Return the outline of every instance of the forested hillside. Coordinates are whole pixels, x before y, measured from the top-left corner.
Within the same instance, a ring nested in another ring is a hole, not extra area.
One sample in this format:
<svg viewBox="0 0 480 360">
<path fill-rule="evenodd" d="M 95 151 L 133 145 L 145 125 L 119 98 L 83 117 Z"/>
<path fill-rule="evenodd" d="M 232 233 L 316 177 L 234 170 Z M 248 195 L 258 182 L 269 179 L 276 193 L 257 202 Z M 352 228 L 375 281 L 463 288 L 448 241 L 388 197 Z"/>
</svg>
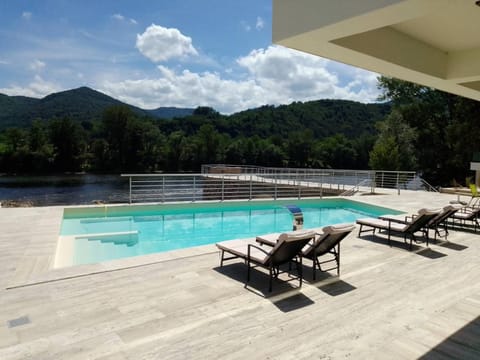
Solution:
<svg viewBox="0 0 480 360">
<path fill-rule="evenodd" d="M 106 108 L 113 106 L 125 106 L 131 109 L 132 112 L 139 116 L 148 116 L 156 118 L 172 118 L 178 116 L 192 115 L 193 109 L 185 109 L 168 107 L 151 110 L 146 110 L 130 105 L 124 103 L 100 92 L 86 87 L 80 88 L 51 94 L 41 99 L 18 96 L 9 96 L 0 94 L 0 130 L 10 127 L 28 127 L 35 119 L 46 121 L 53 118 L 67 117 L 77 122 L 86 121 L 100 120 Z"/>
<path fill-rule="evenodd" d="M 198 172 L 202 163 L 224 163 L 287 167 L 300 167 L 352 169 L 413 170 L 420 172 L 425 179 L 435 185 L 448 186 L 454 181 L 464 183 L 471 174 L 469 167 L 473 154 L 480 151 L 477 127 L 480 116 L 480 102 L 394 79 L 381 77 L 379 83 L 385 103 L 363 104 L 350 101 L 324 100 L 278 106 L 265 106 L 226 116 L 208 107 L 199 107 L 190 115 L 179 118 L 160 120 L 138 112 L 126 105 L 111 106 L 105 109 L 99 119 L 85 115 L 54 116 L 46 120 L 34 120 L 29 127 L 10 127 L 0 132 L 0 173 L 44 173 L 85 171 L 94 172 L 150 172 L 155 171 L 172 172 L 185 171 Z M 29 102 L 28 98 L 2 98 L 0 104 Z M 82 106 L 89 107 L 88 98 Z"/>
<path fill-rule="evenodd" d="M 220 114 L 210 107 L 199 107 L 188 117 L 160 120 L 140 114 L 129 106 L 111 106 L 106 109 L 98 121 L 87 113 L 83 119 L 77 114 L 69 116 L 56 116 L 47 121 L 34 120 L 29 128 L 11 127 L 0 133 L 0 172 L 17 173 L 45 173 L 71 171 L 113 172 L 128 171 L 200 171 L 200 164 L 220 162 L 272 166 L 351 168 L 366 168 L 368 164 L 368 154 L 376 138 L 375 123 L 383 119 L 389 112 L 390 104 L 363 104 L 351 101 L 333 100 L 321 100 L 280 106 L 264 106 L 228 116 Z M 84 99 L 83 107 L 88 107 L 88 98 Z M 49 103 L 59 100 L 53 97 Z"/>
<path fill-rule="evenodd" d="M 373 135 L 376 131 L 375 124 L 386 116 L 390 111 L 391 106 L 387 104 L 364 104 L 352 101 L 338 100 L 320 100 L 303 103 L 297 102 L 288 105 L 274 106 L 270 105 L 244 111 L 227 116 L 222 116 L 212 109 L 207 107 L 201 107 L 197 109 L 194 116 L 170 120 L 159 124 L 161 130 L 166 133 L 170 133 L 174 131 L 182 131 L 189 135 L 195 134 L 203 123 L 212 123 L 218 132 L 227 134 L 233 138 L 240 136 L 247 137 L 257 136 L 263 138 L 273 136 L 279 136 L 286 139 L 294 132 L 308 130 L 312 133 L 314 137 L 320 139 L 337 134 L 342 134 L 349 138 L 354 138 L 366 134 Z"/>
</svg>

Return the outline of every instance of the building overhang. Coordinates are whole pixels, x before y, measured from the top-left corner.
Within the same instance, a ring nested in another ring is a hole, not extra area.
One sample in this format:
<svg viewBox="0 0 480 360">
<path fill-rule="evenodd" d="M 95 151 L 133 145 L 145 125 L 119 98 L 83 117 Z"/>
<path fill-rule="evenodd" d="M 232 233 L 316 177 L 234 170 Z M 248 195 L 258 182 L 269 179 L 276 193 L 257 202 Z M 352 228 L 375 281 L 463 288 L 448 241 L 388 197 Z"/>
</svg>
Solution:
<svg viewBox="0 0 480 360">
<path fill-rule="evenodd" d="M 378 73 L 446 91 L 480 101 L 480 9 L 475 0 L 273 0 L 273 42 L 287 47 L 373 71 Z"/>
</svg>

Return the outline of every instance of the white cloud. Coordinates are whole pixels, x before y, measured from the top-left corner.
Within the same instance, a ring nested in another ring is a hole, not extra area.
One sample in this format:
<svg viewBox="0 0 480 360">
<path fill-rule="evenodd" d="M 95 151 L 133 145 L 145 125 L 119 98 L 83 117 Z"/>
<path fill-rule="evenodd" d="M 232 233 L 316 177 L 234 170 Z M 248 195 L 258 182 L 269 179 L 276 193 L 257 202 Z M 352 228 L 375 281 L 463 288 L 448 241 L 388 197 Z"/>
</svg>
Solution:
<svg viewBox="0 0 480 360">
<path fill-rule="evenodd" d="M 116 13 L 118 14 L 113 14 L 111 17 L 116 20 L 122 21 L 126 19 L 125 18 L 123 15 Z"/>
<path fill-rule="evenodd" d="M 32 17 L 32 13 L 27 11 L 24 11 L 22 14 L 22 18 L 26 20 L 30 20 Z"/>
<path fill-rule="evenodd" d="M 46 67 L 46 63 L 41 61 L 37 59 L 30 63 L 29 68 L 31 70 L 37 72 L 42 70 L 42 69 Z"/>
<path fill-rule="evenodd" d="M 109 81 L 102 84 L 100 90 L 123 101 L 145 108 L 155 108 L 161 106 L 193 107 L 200 106 L 211 106 L 223 113 L 230 113 L 267 104 L 283 104 L 295 101 L 306 101 L 326 98 L 347 99 L 364 102 L 375 101 L 378 95 L 376 84 L 376 74 L 348 67 L 353 74 L 350 81 L 342 86 L 336 74 L 328 71 L 329 60 L 324 59 L 277 46 L 271 46 L 266 49 L 258 49 L 237 60 L 238 65 L 247 71 L 247 75 L 241 80 L 226 79 L 216 72 L 195 73 L 188 70 L 179 71 L 163 66 L 158 66 L 160 73 L 159 77 L 119 81 Z"/>
<path fill-rule="evenodd" d="M 191 38 L 182 34 L 177 28 L 167 28 L 153 24 L 147 28 L 143 34 L 137 36 L 136 46 L 143 55 L 155 62 L 160 62 L 175 58 L 183 58 L 189 55 L 198 55 L 197 50 L 193 47 Z"/>
<path fill-rule="evenodd" d="M 188 70 L 177 72 L 164 66 L 159 66 L 160 77 L 155 79 L 128 80 L 115 83 L 111 82 L 104 83 L 101 90 L 126 102 L 146 108 L 155 108 L 161 106 L 175 106 L 182 107 L 211 106 L 224 112 L 256 106 L 257 102 L 254 92 L 262 91 L 252 80 L 240 81 L 222 79 L 219 74 L 210 72 L 200 73 L 195 73 Z"/>
<path fill-rule="evenodd" d="M 124 21 L 128 22 L 132 24 L 137 24 L 137 21 L 135 19 L 131 18 L 127 18 L 123 15 L 118 13 L 111 15 L 111 18 L 120 21 Z"/>
<path fill-rule="evenodd" d="M 16 96 L 18 95 L 31 97 L 40 98 L 55 92 L 61 91 L 62 89 L 59 85 L 51 82 L 46 81 L 38 75 L 36 75 L 33 80 L 27 86 L 23 86 L 13 85 L 7 88 L 0 88 L 0 92 L 7 95 Z"/>
<path fill-rule="evenodd" d="M 246 32 L 249 32 L 251 30 L 251 26 L 245 21 L 241 21 L 240 23 L 243 28 Z"/>
<path fill-rule="evenodd" d="M 208 66 L 203 68 L 218 70 L 198 72 L 183 67 L 178 63 L 173 66 L 161 65 L 153 68 L 154 74 L 149 71 L 137 70 L 121 64 L 105 67 L 95 67 L 93 61 L 87 72 L 83 67 L 65 67 L 63 72 L 53 66 L 56 60 L 36 55 L 29 66 L 37 75 L 25 83 L 14 83 L 0 90 L 1 93 L 39 97 L 70 87 L 80 81 L 123 101 L 144 108 L 154 108 L 162 106 L 194 107 L 199 106 L 210 106 L 223 113 L 231 113 L 267 104 L 286 104 L 295 101 L 307 101 L 325 98 L 338 99 L 347 99 L 365 102 L 375 101 L 378 96 L 376 74 L 278 46 L 270 46 L 264 49 L 256 49 L 223 68 Z M 147 51 L 160 51 L 161 46 L 154 47 L 148 39 L 144 39 L 142 50 L 159 61 L 161 57 Z M 51 78 L 46 80 L 38 75 L 39 70 L 48 68 Z M 175 50 L 176 56 L 184 56 L 185 50 Z M 177 39 L 183 37 L 181 32 L 172 32 Z M 169 29 L 159 28 L 161 32 Z M 186 43 L 191 46 L 191 39 Z M 201 55 L 195 59 L 203 59 Z M 109 57 L 103 56 L 104 61 Z"/>
<path fill-rule="evenodd" d="M 263 19 L 261 17 L 257 17 L 256 24 L 256 29 L 260 31 L 261 30 L 263 29 L 265 24 Z"/>
</svg>

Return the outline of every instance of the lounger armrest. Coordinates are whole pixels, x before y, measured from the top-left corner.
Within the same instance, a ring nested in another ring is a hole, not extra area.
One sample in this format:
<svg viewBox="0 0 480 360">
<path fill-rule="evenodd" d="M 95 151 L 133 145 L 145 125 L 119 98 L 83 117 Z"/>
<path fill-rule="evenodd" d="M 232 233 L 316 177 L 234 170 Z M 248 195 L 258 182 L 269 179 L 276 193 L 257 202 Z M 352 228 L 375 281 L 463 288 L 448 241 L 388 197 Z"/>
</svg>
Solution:
<svg viewBox="0 0 480 360">
<path fill-rule="evenodd" d="M 257 242 L 262 245 L 266 245 L 272 247 L 274 247 L 276 244 L 276 242 L 269 241 L 269 240 L 261 238 L 262 237 L 257 237 L 256 239 L 256 243 Z"/>
<path fill-rule="evenodd" d="M 414 221 L 415 218 L 419 216 L 415 214 L 411 215 L 409 215 L 405 216 L 405 222 L 410 222 Z"/>
<path fill-rule="evenodd" d="M 270 252 L 265 251 L 264 249 L 260 247 L 253 244 L 248 244 L 247 255 L 248 259 L 252 258 L 251 257 L 250 255 L 251 253 L 251 249 L 252 247 L 262 252 L 266 255 L 270 255 Z"/>
</svg>

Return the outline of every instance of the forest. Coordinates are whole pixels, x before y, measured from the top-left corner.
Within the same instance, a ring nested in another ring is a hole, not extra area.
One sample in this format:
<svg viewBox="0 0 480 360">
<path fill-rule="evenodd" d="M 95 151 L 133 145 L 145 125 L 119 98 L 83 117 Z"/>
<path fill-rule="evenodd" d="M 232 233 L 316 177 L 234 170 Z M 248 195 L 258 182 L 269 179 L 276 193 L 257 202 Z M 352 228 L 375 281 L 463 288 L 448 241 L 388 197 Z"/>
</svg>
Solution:
<svg viewBox="0 0 480 360">
<path fill-rule="evenodd" d="M 425 179 L 435 185 L 445 186 L 453 181 L 462 182 L 470 175 L 469 166 L 473 153 L 480 151 L 480 144 L 475 130 L 480 116 L 480 102 L 425 87 L 381 76 L 377 83 L 383 95 L 377 104 L 364 104 L 340 100 L 325 100 L 277 106 L 265 106 L 230 115 L 223 115 L 209 107 L 197 107 L 191 115 L 169 119 L 158 119 L 140 114 L 125 106 L 117 105 L 106 108 L 100 119 L 78 119 L 66 116 L 32 120 L 27 126 L 7 128 L 0 132 L 0 173 L 19 174 L 48 174 L 66 172 L 118 173 L 123 172 L 198 172 L 202 163 L 222 163 L 285 167 L 353 169 L 412 170 L 420 172 Z"/>
</svg>

